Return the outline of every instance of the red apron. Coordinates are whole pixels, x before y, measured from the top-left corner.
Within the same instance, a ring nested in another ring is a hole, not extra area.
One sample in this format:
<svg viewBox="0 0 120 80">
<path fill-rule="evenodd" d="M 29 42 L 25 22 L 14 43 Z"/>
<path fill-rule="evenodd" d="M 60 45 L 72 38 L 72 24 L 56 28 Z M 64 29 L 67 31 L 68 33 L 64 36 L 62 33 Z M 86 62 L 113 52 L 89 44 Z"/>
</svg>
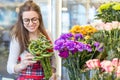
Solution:
<svg viewBox="0 0 120 80">
<path fill-rule="evenodd" d="M 44 78 L 44 74 L 42 66 L 39 61 L 38 62 L 32 65 L 30 65 L 24 70 L 20 73 L 17 79 L 18 80 L 46 80 Z"/>
</svg>

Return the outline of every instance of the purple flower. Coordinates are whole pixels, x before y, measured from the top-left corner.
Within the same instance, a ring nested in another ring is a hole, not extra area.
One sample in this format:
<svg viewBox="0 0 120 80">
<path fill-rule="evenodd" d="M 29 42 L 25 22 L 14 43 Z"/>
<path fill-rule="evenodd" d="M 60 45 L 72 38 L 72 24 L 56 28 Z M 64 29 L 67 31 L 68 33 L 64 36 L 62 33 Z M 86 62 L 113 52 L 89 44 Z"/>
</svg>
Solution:
<svg viewBox="0 0 120 80">
<path fill-rule="evenodd" d="M 55 44 L 54 49 L 56 50 L 60 50 L 64 48 L 64 46 L 65 40 L 61 39 L 57 39 L 59 40 L 56 40 L 54 44 Z"/>
<path fill-rule="evenodd" d="M 102 52 L 104 47 L 103 46 L 103 45 L 98 42 L 95 42 L 94 45 L 95 46 L 97 51 Z"/>
<path fill-rule="evenodd" d="M 95 42 L 94 45 L 95 47 L 99 47 L 100 45 L 100 43 L 99 42 Z"/>
<path fill-rule="evenodd" d="M 63 58 L 68 58 L 69 57 L 69 53 L 72 53 L 73 55 L 77 53 L 78 52 L 83 53 L 81 52 L 87 51 L 88 53 L 91 52 L 92 54 L 92 50 L 99 51 L 99 52 L 103 51 L 103 47 L 104 49 L 103 45 L 100 44 L 102 43 L 96 42 L 92 45 L 90 44 L 91 42 L 88 44 L 86 40 L 85 42 L 87 43 L 83 43 L 82 39 L 85 37 L 81 34 L 78 34 L 72 35 L 72 33 L 64 33 L 66 34 L 62 34 L 60 37 L 60 38 L 57 39 L 54 43 L 54 50 L 60 51 L 59 52 L 59 56 Z M 74 41 L 73 39 L 74 36 Z"/>
<path fill-rule="evenodd" d="M 64 33 L 66 34 L 62 34 L 60 37 L 60 39 L 62 39 L 67 40 L 72 38 L 73 37 L 72 33 Z"/>
<path fill-rule="evenodd" d="M 63 52 L 62 50 L 59 54 L 60 57 L 67 58 L 69 55 L 69 51 L 65 50 Z"/>
<path fill-rule="evenodd" d="M 91 45 L 90 44 L 86 44 L 84 47 L 86 51 L 87 50 L 89 52 L 93 51 L 92 50 Z"/>
<path fill-rule="evenodd" d="M 83 39 L 83 35 L 81 34 L 75 34 L 75 40 Z"/>
<path fill-rule="evenodd" d="M 78 42 L 78 45 L 77 43 L 76 47 L 78 50 L 78 51 L 82 52 L 84 49 L 84 44 L 82 42 Z"/>
<path fill-rule="evenodd" d="M 65 45 L 67 49 L 71 51 L 75 49 L 76 45 L 76 43 L 74 41 L 70 40 L 66 40 L 66 41 Z"/>
<path fill-rule="evenodd" d="M 71 51 L 72 54 L 76 54 L 74 53 L 78 52 L 78 49 L 75 48 L 75 49 Z"/>
<path fill-rule="evenodd" d="M 102 52 L 104 48 L 105 47 L 100 47 L 96 49 L 98 50 L 96 51 Z"/>
</svg>

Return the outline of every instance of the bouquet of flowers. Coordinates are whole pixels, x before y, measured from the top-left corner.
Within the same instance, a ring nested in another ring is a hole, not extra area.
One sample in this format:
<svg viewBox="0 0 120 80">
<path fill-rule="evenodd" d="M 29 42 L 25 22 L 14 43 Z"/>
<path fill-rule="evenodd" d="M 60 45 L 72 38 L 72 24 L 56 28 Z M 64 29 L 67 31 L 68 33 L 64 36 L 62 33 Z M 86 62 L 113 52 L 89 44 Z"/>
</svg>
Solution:
<svg viewBox="0 0 120 80">
<path fill-rule="evenodd" d="M 104 60 L 100 62 L 100 60 L 98 59 L 93 59 L 86 61 L 86 66 L 87 64 L 88 69 L 86 69 L 86 73 L 87 71 L 89 74 L 90 70 L 92 72 L 92 76 L 87 75 L 86 77 L 89 77 L 89 80 L 120 80 L 120 60 L 117 58 L 113 58 L 112 61 L 108 60 Z"/>
<path fill-rule="evenodd" d="M 106 22 L 119 21 L 120 23 L 120 15 L 119 17 L 120 13 L 120 3 L 118 2 L 107 2 L 109 3 L 105 3 L 99 6 L 101 7 L 98 8 L 98 12 L 96 16 L 96 19 L 100 19 L 104 22 Z"/>
<path fill-rule="evenodd" d="M 77 31 L 79 27 L 80 29 L 81 27 L 80 31 L 81 29 L 83 33 L 84 32 L 88 30 L 89 35 L 90 34 L 93 34 L 89 32 L 89 31 L 93 32 L 92 29 L 90 29 L 83 27 L 76 25 L 78 26 L 74 26 L 70 31 L 72 32 L 68 33 L 65 33 L 60 36 L 55 42 L 54 45 L 54 49 L 58 51 L 59 52 L 59 56 L 63 59 L 63 66 L 67 68 L 70 80 L 81 80 L 82 76 L 81 78 L 82 74 L 81 76 L 82 70 L 86 67 L 84 66 L 86 61 L 90 59 L 97 58 L 99 58 L 100 53 L 103 51 L 104 45 L 101 43 L 91 40 L 90 41 L 90 36 L 89 38 L 87 37 L 88 35 L 86 37 L 86 34 L 82 34 L 82 33 Z M 76 33 L 71 33 L 74 32 Z M 75 30 L 72 30 L 73 29 Z"/>
<path fill-rule="evenodd" d="M 38 40 L 32 40 L 29 45 L 28 48 L 29 52 L 33 54 L 35 58 L 32 60 L 40 60 L 41 64 L 42 64 L 45 76 L 45 80 L 49 80 L 49 79 L 52 75 L 52 69 L 51 65 L 50 58 L 53 54 L 53 50 L 52 52 L 53 47 L 50 40 L 49 40 L 42 34 L 40 34 L 40 36 Z"/>
<path fill-rule="evenodd" d="M 119 45 L 120 41 L 120 34 L 119 36 L 120 32 L 120 23 L 117 21 L 112 21 L 112 23 L 107 23 L 109 22 L 105 23 L 101 23 L 96 25 L 97 30 L 98 28 L 98 32 L 96 32 L 96 33 L 92 35 L 92 38 L 97 41 L 102 42 L 104 45 L 104 53 L 105 59 L 109 59 L 110 60 L 116 57 L 119 58 L 120 58 L 120 53 L 119 55 L 120 51 L 120 43 Z"/>
</svg>

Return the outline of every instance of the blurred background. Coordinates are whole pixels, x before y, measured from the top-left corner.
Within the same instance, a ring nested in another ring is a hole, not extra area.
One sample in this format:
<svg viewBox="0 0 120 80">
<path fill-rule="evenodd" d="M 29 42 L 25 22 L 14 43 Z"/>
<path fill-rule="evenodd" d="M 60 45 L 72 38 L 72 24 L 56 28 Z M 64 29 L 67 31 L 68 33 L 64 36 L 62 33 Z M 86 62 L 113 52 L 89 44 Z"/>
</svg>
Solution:
<svg viewBox="0 0 120 80">
<path fill-rule="evenodd" d="M 47 29 L 51 32 L 53 40 L 54 41 L 60 34 L 68 32 L 72 27 L 72 26 L 77 25 L 83 25 L 91 23 L 97 22 L 100 20 L 95 20 L 95 16 L 97 12 L 97 7 L 98 9 L 99 5 L 105 2 L 111 1 L 115 1 L 120 2 L 120 0 L 33 0 L 40 6 L 42 13 L 44 22 L 46 29 Z M 25 0 L 0 0 L 0 76 L 11 79 L 14 79 L 15 77 L 15 75 L 11 75 L 7 73 L 6 68 L 7 61 L 9 52 L 9 47 L 10 37 L 9 33 L 10 29 L 15 23 L 17 19 L 17 12 L 20 5 L 23 4 L 24 1 L 27 1 Z M 57 61 L 57 73 L 61 78 L 61 80 L 68 80 L 66 76 L 66 71 L 64 67 L 61 67 L 61 60 L 56 53 Z"/>
</svg>

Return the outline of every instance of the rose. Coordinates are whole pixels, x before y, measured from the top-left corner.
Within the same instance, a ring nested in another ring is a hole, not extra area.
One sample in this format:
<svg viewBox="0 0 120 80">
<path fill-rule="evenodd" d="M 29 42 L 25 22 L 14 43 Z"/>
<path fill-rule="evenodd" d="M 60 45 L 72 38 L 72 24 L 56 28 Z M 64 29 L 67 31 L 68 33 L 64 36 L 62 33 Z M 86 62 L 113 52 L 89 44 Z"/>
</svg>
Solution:
<svg viewBox="0 0 120 80">
<path fill-rule="evenodd" d="M 119 59 L 117 58 L 114 58 L 112 61 L 112 63 L 116 68 L 119 64 Z"/>
<path fill-rule="evenodd" d="M 86 66 L 87 65 L 89 69 L 92 69 L 100 67 L 100 60 L 98 59 L 91 59 L 93 60 L 89 60 L 86 62 Z"/>
<path fill-rule="evenodd" d="M 105 60 L 101 62 L 101 67 L 107 72 L 112 72 L 114 69 L 112 62 L 107 60 Z"/>
<path fill-rule="evenodd" d="M 113 30 L 112 29 L 112 24 L 111 23 L 107 23 L 104 25 L 104 29 L 107 31 Z"/>
<path fill-rule="evenodd" d="M 86 78 L 90 79 L 91 80 L 120 80 L 120 64 L 119 66 L 120 62 L 120 59 L 116 58 L 114 58 L 110 61 L 111 60 L 104 60 L 100 62 L 98 59 L 92 59 L 87 61 L 86 64 L 89 69 L 86 69 L 86 72 L 84 73 L 86 73 L 92 72 L 92 74 L 90 73 L 91 75 L 91 76 L 84 74 Z"/>
<path fill-rule="evenodd" d="M 114 29 L 118 29 L 116 28 L 120 29 L 119 27 L 120 25 L 119 26 L 120 23 L 117 21 L 112 21 L 113 30 Z"/>
<path fill-rule="evenodd" d="M 120 76 L 120 66 L 118 66 L 116 70 L 116 74 L 119 79 Z"/>
<path fill-rule="evenodd" d="M 103 23 L 105 22 L 96 23 L 98 24 L 94 25 L 97 29 L 98 30 L 104 30 L 109 31 L 113 29 L 120 29 L 120 22 L 116 21 L 112 21 L 111 23 L 109 22 Z"/>
<path fill-rule="evenodd" d="M 112 64 L 115 66 L 116 70 L 116 74 L 119 79 L 120 75 L 120 60 L 118 58 L 114 58 L 112 61 Z"/>
</svg>

